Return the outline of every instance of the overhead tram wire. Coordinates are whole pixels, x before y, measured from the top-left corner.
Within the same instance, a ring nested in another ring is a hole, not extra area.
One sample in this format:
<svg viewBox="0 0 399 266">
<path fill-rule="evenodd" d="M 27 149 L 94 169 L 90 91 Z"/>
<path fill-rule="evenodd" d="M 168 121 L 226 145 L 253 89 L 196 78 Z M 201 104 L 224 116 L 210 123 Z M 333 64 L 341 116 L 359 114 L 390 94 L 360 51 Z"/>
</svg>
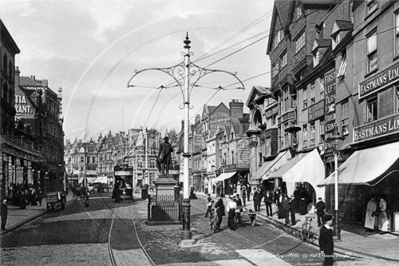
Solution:
<svg viewBox="0 0 399 266">
<path fill-rule="evenodd" d="M 201 61 L 201 60 L 209 57 L 211 52 L 218 49 L 220 47 L 239 36 L 243 33 L 247 31 L 251 28 L 258 24 L 271 15 L 268 14 L 272 12 L 273 11 L 269 11 L 242 29 L 215 47 L 210 50 L 210 51 L 199 57 L 196 61 L 197 62 Z M 215 54 L 217 53 L 213 53 L 212 55 Z"/>
</svg>

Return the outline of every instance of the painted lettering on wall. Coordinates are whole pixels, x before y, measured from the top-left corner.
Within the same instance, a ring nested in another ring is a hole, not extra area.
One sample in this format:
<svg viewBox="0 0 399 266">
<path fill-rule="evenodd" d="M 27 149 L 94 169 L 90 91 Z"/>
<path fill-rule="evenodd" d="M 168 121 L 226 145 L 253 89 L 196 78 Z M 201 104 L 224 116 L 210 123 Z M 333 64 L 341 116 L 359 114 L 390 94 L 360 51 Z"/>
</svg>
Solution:
<svg viewBox="0 0 399 266">
<path fill-rule="evenodd" d="M 359 83 L 358 87 L 359 95 L 359 99 L 360 99 L 381 89 L 385 87 L 391 83 L 399 79 L 399 62 L 391 67 L 379 73 L 360 83 Z"/>
<path fill-rule="evenodd" d="M 214 113 L 210 116 L 210 129 L 213 131 L 219 130 L 218 129 L 230 124 L 230 114 L 227 112 L 223 112 L 219 111 Z"/>
<path fill-rule="evenodd" d="M 325 112 L 325 132 L 326 134 L 330 134 L 334 133 L 335 126 L 336 122 L 335 105 L 336 95 L 335 72 L 335 69 L 332 69 L 332 70 L 326 73 L 325 76 L 324 80 L 325 90 L 325 106 L 324 104 Z"/>
<path fill-rule="evenodd" d="M 364 125 L 354 128 L 354 142 L 357 142 L 378 137 L 386 135 L 395 133 L 399 133 L 399 115 L 395 115 L 385 119 L 376 121 L 372 123 Z"/>
<path fill-rule="evenodd" d="M 27 103 L 26 96 L 24 95 L 15 95 L 15 107 L 17 115 L 26 114 L 33 114 L 33 110 L 32 106 Z"/>
</svg>

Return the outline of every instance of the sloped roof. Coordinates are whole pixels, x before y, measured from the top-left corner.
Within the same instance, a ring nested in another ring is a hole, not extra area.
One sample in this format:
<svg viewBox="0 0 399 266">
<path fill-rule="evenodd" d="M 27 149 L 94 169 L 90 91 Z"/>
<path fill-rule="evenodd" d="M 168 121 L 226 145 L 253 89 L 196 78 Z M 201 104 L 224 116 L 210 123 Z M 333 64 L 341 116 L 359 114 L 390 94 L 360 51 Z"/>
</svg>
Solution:
<svg viewBox="0 0 399 266">
<path fill-rule="evenodd" d="M 274 36 L 273 32 L 274 33 L 276 25 L 276 21 L 278 18 L 282 26 L 282 28 L 285 28 L 289 23 L 289 16 L 290 8 L 294 1 L 280 0 L 275 0 L 274 5 L 271 23 L 270 30 L 270 34 L 268 39 L 268 43 L 266 53 L 267 55 L 272 49 L 273 40 Z"/>
<path fill-rule="evenodd" d="M 313 49 L 312 47 L 312 52 L 316 49 L 321 47 L 325 48 L 330 46 L 332 42 L 332 40 L 330 39 L 315 39 L 314 42 Z"/>
<path fill-rule="evenodd" d="M 271 89 L 266 87 L 260 86 L 253 86 L 251 91 L 249 95 L 247 100 L 246 105 L 248 107 L 255 101 L 256 101 L 261 98 L 267 96 L 272 96 Z"/>
<path fill-rule="evenodd" d="M 21 76 L 20 79 L 20 85 L 23 86 L 33 86 L 42 87 L 42 85 L 37 83 L 30 77 Z"/>
<path fill-rule="evenodd" d="M 302 0 L 302 3 L 305 4 L 312 5 L 310 4 L 321 5 L 327 5 L 336 4 L 337 1 L 335 0 Z"/>
<path fill-rule="evenodd" d="M 334 23 L 334 24 L 331 35 L 332 36 L 339 32 L 340 31 L 351 30 L 353 27 L 353 25 L 351 21 L 343 20 L 336 20 Z"/>
</svg>

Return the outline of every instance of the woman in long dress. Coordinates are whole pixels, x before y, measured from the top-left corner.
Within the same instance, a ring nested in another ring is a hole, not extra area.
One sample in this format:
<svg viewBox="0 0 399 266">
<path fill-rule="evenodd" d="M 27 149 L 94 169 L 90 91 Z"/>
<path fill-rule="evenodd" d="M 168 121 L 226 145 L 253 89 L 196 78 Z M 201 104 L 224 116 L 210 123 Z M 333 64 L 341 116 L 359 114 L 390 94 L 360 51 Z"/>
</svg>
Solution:
<svg viewBox="0 0 399 266">
<path fill-rule="evenodd" d="M 365 222 L 364 227 L 370 229 L 370 230 L 374 230 L 375 226 L 375 212 L 377 208 L 377 202 L 375 198 L 373 198 L 368 202 L 366 211 Z"/>
<path fill-rule="evenodd" d="M 379 218 L 379 230 L 384 232 L 388 232 L 388 223 L 387 208 L 387 204 L 386 202 L 382 197 L 379 202 L 380 215 Z"/>
</svg>

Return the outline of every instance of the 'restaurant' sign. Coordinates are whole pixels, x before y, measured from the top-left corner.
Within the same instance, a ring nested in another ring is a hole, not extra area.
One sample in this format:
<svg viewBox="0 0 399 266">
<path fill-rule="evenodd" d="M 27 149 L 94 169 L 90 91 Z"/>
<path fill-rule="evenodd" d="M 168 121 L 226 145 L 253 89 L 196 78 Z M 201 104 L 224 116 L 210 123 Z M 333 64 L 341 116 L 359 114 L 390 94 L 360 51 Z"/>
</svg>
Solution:
<svg viewBox="0 0 399 266">
<path fill-rule="evenodd" d="M 310 122 L 324 116 L 324 99 L 323 99 L 317 103 L 314 104 L 308 108 L 308 121 Z"/>
<path fill-rule="evenodd" d="M 398 80 L 399 78 L 399 63 L 398 63 L 394 65 L 369 78 L 362 82 L 358 84 L 359 98 L 360 99 L 364 97 L 382 89 L 389 85 L 393 82 Z"/>
<path fill-rule="evenodd" d="M 399 116 L 397 113 L 396 115 L 389 117 L 388 118 L 376 121 L 373 123 L 371 123 L 354 128 L 354 135 L 353 133 L 354 142 L 359 142 L 365 140 L 372 139 L 378 137 L 395 133 L 399 133 Z"/>
</svg>

